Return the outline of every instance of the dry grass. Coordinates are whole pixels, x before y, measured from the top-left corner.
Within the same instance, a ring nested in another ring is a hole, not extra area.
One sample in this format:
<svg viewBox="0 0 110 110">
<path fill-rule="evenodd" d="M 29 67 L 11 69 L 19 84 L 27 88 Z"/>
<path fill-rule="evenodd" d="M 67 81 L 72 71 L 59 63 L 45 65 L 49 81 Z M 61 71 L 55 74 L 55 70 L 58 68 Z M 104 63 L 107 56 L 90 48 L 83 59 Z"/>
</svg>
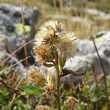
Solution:
<svg viewBox="0 0 110 110">
<path fill-rule="evenodd" d="M 77 36 L 82 39 L 97 33 L 97 32 L 110 30 L 110 19 L 106 20 L 102 20 L 102 19 L 96 17 L 90 16 L 86 13 L 85 12 L 84 8 L 80 8 L 80 7 L 77 8 L 72 6 L 72 7 L 64 5 L 62 3 L 63 0 L 59 0 L 60 6 L 60 8 L 56 7 L 55 2 L 55 0 L 53 1 L 54 5 L 53 7 L 46 1 L 48 0 L 37 0 L 35 3 L 35 0 L 24 0 L 24 4 L 30 7 L 34 7 L 36 6 L 40 9 L 41 15 L 40 13 L 39 21 L 36 27 L 36 32 L 37 32 L 40 25 L 44 22 L 50 19 L 53 19 L 58 20 L 64 23 L 66 28 L 67 28 L 68 31 L 74 31 Z M 74 14 L 75 18 L 77 15 L 77 17 L 81 17 L 83 19 L 87 19 L 87 21 L 85 22 L 82 21 L 81 23 L 75 22 L 72 21 L 71 18 Z M 18 4 L 20 3 L 16 0 L 4 0 L 6 4 L 6 2 L 17 4 Z M 88 4 L 92 7 L 97 7 L 97 5 L 99 4 L 95 3 L 92 2 Z M 90 23 L 91 22 L 93 23 Z"/>
</svg>

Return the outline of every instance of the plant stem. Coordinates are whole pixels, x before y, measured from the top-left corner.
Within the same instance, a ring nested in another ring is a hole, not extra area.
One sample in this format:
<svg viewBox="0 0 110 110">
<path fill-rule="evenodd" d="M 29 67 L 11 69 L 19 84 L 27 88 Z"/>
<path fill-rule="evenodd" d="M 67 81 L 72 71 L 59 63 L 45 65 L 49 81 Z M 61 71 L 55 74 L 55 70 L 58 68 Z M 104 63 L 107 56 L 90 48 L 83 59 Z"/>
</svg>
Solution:
<svg viewBox="0 0 110 110">
<path fill-rule="evenodd" d="M 109 101 L 108 96 L 107 85 L 106 78 L 106 74 L 103 62 L 99 54 L 95 41 L 93 37 L 91 37 L 92 40 L 97 54 L 101 65 L 104 76 L 105 89 L 105 94 L 107 102 L 107 105 L 109 109 Z"/>
<path fill-rule="evenodd" d="M 96 84 L 96 88 L 98 88 L 98 82 L 96 76 L 97 78 L 96 74 L 95 65 L 93 65 L 92 68 L 92 73 Z"/>
<path fill-rule="evenodd" d="M 26 38 L 25 28 L 24 24 L 25 26 L 24 19 L 23 6 L 23 1 L 22 0 L 18 0 L 20 1 L 21 13 L 22 20 L 23 28 L 23 32 L 24 44 L 26 43 Z M 27 54 L 27 49 L 25 45 L 24 48 L 25 57 L 26 59 L 28 55 Z M 28 72 L 28 59 L 24 60 L 26 61 L 25 64 L 26 62 L 27 74 Z"/>
<path fill-rule="evenodd" d="M 60 88 L 59 90 L 60 84 L 60 79 L 59 74 L 59 70 L 58 66 L 56 66 L 57 74 L 57 102 L 58 106 L 57 104 L 58 110 L 61 110 L 60 105 Z"/>
<path fill-rule="evenodd" d="M 55 66 L 56 70 L 57 74 L 56 72 L 56 77 L 57 89 L 57 109 L 60 110 L 61 110 L 60 101 L 60 81 L 59 70 L 58 59 L 58 55 L 56 51 L 55 58 L 56 65 Z"/>
</svg>

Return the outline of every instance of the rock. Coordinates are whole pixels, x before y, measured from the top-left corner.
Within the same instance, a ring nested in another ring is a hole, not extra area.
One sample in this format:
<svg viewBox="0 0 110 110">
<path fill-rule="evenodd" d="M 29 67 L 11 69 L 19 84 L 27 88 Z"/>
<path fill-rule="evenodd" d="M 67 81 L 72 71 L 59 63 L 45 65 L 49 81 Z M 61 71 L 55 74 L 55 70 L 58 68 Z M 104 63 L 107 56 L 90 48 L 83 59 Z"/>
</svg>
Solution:
<svg viewBox="0 0 110 110">
<path fill-rule="evenodd" d="M 71 22 L 78 25 L 82 26 L 83 23 L 83 27 L 84 26 L 88 28 L 91 28 L 91 25 L 95 24 L 90 20 L 86 19 L 87 18 L 77 17 L 73 16 L 71 19 Z"/>
<path fill-rule="evenodd" d="M 23 28 L 21 16 L 21 10 L 20 6 L 18 6 L 10 4 L 0 4 L 0 34 L 3 34 L 7 36 L 10 46 L 10 50 L 14 51 L 15 50 L 21 46 L 22 46 L 24 42 L 23 37 Z M 26 38 L 27 43 L 28 41 L 33 39 L 35 34 L 35 26 L 36 26 L 39 14 L 39 10 L 36 8 L 29 8 L 25 6 L 23 7 L 24 15 L 25 26 Z M 25 55 L 24 54 L 24 49 L 22 49 L 16 54 L 17 58 L 22 59 L 23 59 Z M 33 43 L 30 43 L 27 47 L 27 52 L 28 56 L 32 56 L 31 51 L 32 51 Z M 30 63 L 33 63 L 33 57 L 31 61 L 30 59 Z"/>
<path fill-rule="evenodd" d="M 94 16 L 98 16 L 102 19 L 106 20 L 110 19 L 110 14 L 100 11 L 99 11 L 95 9 L 86 9 L 86 11 L 89 15 Z"/>
<path fill-rule="evenodd" d="M 16 67 L 15 68 L 16 68 L 17 73 L 21 74 L 22 76 L 23 72 L 26 72 L 26 70 L 22 63 L 19 62 L 19 60 L 15 57 L 15 55 L 12 56 L 10 54 L 11 53 L 10 46 L 8 42 L 8 38 L 5 36 L 4 35 L 0 35 L 0 65 L 7 57 L 11 56 L 11 58 L 8 60 L 8 62 L 5 63 L 11 63 L 11 64 L 14 64 L 17 63 Z M 0 74 L 4 73 L 4 70 L 3 71 L 0 71 Z M 19 63 L 18 62 L 19 62 Z"/>
<path fill-rule="evenodd" d="M 7 55 L 6 51 L 0 51 L 0 65 L 2 63 L 7 56 Z"/>
<path fill-rule="evenodd" d="M 10 51 L 9 48 L 8 41 L 7 37 L 3 35 L 0 35 L 0 62 L 1 64 L 3 60 L 7 57 L 7 53 L 11 52 Z"/>
<path fill-rule="evenodd" d="M 14 5 L 10 4 L 0 4 L 0 11 L 2 12 L 11 18 L 11 20 L 15 23 L 21 23 L 22 19 L 21 21 L 21 7 L 19 6 Z M 36 8 L 29 8 L 25 6 L 23 6 L 24 17 L 25 25 L 30 25 L 35 26 L 37 22 L 39 14 L 39 12 L 38 8 L 34 7 Z"/>
<path fill-rule="evenodd" d="M 9 53 L 10 52 L 9 47 L 8 40 L 6 36 L 2 35 L 0 35 L 0 51 L 5 51 Z"/>
</svg>

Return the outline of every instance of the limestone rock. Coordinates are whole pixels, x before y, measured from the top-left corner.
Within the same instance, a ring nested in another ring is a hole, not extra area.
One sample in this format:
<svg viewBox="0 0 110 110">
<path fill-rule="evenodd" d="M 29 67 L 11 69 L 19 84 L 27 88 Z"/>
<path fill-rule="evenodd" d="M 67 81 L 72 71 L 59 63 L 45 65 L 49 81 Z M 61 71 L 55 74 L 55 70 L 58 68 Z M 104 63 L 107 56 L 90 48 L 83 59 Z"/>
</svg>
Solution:
<svg viewBox="0 0 110 110">
<path fill-rule="evenodd" d="M 9 44 L 10 44 L 10 49 L 13 51 L 17 49 L 18 48 L 23 45 L 24 42 L 23 37 L 23 28 L 21 14 L 21 10 L 20 6 L 9 4 L 0 4 L 0 34 L 5 34 L 3 35 L 7 36 Z M 25 6 L 23 7 L 24 15 L 25 26 L 26 38 L 27 43 L 28 41 L 33 39 L 35 34 L 35 26 L 36 26 L 39 14 L 39 12 L 38 8 L 29 8 Z M 24 54 L 24 49 L 21 49 L 16 55 L 18 59 L 23 59 L 25 55 Z M 31 52 L 32 50 L 33 43 L 30 43 L 27 47 L 28 53 L 26 53 L 30 56 L 32 56 Z M 29 61 L 33 63 L 33 57 L 32 60 Z"/>
</svg>

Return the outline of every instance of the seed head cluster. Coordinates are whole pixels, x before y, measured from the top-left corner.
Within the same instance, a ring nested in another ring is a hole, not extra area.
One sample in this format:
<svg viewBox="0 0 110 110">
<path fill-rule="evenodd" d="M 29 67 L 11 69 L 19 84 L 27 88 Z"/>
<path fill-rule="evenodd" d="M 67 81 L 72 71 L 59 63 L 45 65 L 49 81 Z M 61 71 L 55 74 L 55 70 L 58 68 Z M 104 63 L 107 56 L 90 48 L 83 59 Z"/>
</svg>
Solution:
<svg viewBox="0 0 110 110">
<path fill-rule="evenodd" d="M 52 21 L 45 22 L 40 28 L 38 32 L 35 37 L 35 44 L 36 44 L 33 49 L 35 54 L 35 58 L 36 62 L 38 62 L 43 65 L 48 67 L 53 66 L 56 68 L 57 72 L 57 79 L 62 74 L 62 70 L 61 70 L 64 66 L 65 63 L 67 59 L 74 56 L 76 52 L 77 46 L 77 44 L 78 40 L 73 32 L 69 32 L 69 33 L 65 30 L 64 26 L 61 22 L 50 20 Z M 33 70 L 33 71 L 29 73 L 29 81 L 30 81 L 45 88 L 46 93 L 50 94 L 54 94 L 54 93 L 56 89 L 56 85 L 58 86 L 58 82 L 59 83 L 57 80 L 57 85 L 55 82 L 56 79 L 55 78 L 51 73 L 47 72 L 47 76 L 45 78 L 44 76 L 41 72 L 37 70 Z M 68 106 L 71 107 L 75 107 L 78 105 L 78 101 L 77 99 L 73 97 L 69 97 L 67 101 Z M 39 105 L 37 109 L 40 110 L 50 110 L 50 107 L 48 106 Z M 58 73 L 61 72 L 60 74 Z"/>
<path fill-rule="evenodd" d="M 56 21 L 51 21 L 53 20 L 46 22 L 40 27 L 39 31 L 36 35 L 35 38 L 35 42 L 36 40 L 37 44 L 40 44 L 38 45 L 43 44 L 52 45 L 52 44 L 57 36 L 58 33 L 65 32 L 65 30 L 63 24 L 60 23 Z"/>
<path fill-rule="evenodd" d="M 35 70 L 31 71 L 28 75 L 29 75 L 29 81 L 30 81 L 39 85 L 43 87 L 44 86 L 46 85 L 46 80 L 42 73 L 37 70 Z"/>
<path fill-rule="evenodd" d="M 35 57 L 37 61 L 43 63 L 52 61 L 52 55 L 50 50 L 48 46 L 47 48 L 45 45 L 41 45 L 39 46 L 35 46 L 34 49 L 34 53 L 37 55 Z"/>
<path fill-rule="evenodd" d="M 75 33 L 67 33 L 60 35 L 58 40 L 59 41 L 55 43 L 55 46 L 58 52 L 59 57 L 63 59 L 63 60 L 67 60 L 66 59 L 73 56 L 76 52 L 77 44 L 77 40 L 74 34 Z"/>
<path fill-rule="evenodd" d="M 37 46 L 34 47 L 35 57 L 36 61 L 40 62 L 40 63 L 48 61 L 50 62 L 50 61 L 54 60 L 53 54 L 55 50 L 56 52 L 57 50 L 58 55 L 61 59 L 66 61 L 67 59 L 68 58 L 74 56 L 74 55 L 76 51 L 77 45 L 77 41 L 78 41 L 74 33 L 70 33 L 66 32 L 66 31 L 63 24 L 57 21 L 51 21 L 53 20 L 46 22 L 45 22 L 40 28 L 38 32 L 35 37 L 35 41 L 37 45 Z M 54 49 L 54 51 L 51 50 Z"/>
</svg>

